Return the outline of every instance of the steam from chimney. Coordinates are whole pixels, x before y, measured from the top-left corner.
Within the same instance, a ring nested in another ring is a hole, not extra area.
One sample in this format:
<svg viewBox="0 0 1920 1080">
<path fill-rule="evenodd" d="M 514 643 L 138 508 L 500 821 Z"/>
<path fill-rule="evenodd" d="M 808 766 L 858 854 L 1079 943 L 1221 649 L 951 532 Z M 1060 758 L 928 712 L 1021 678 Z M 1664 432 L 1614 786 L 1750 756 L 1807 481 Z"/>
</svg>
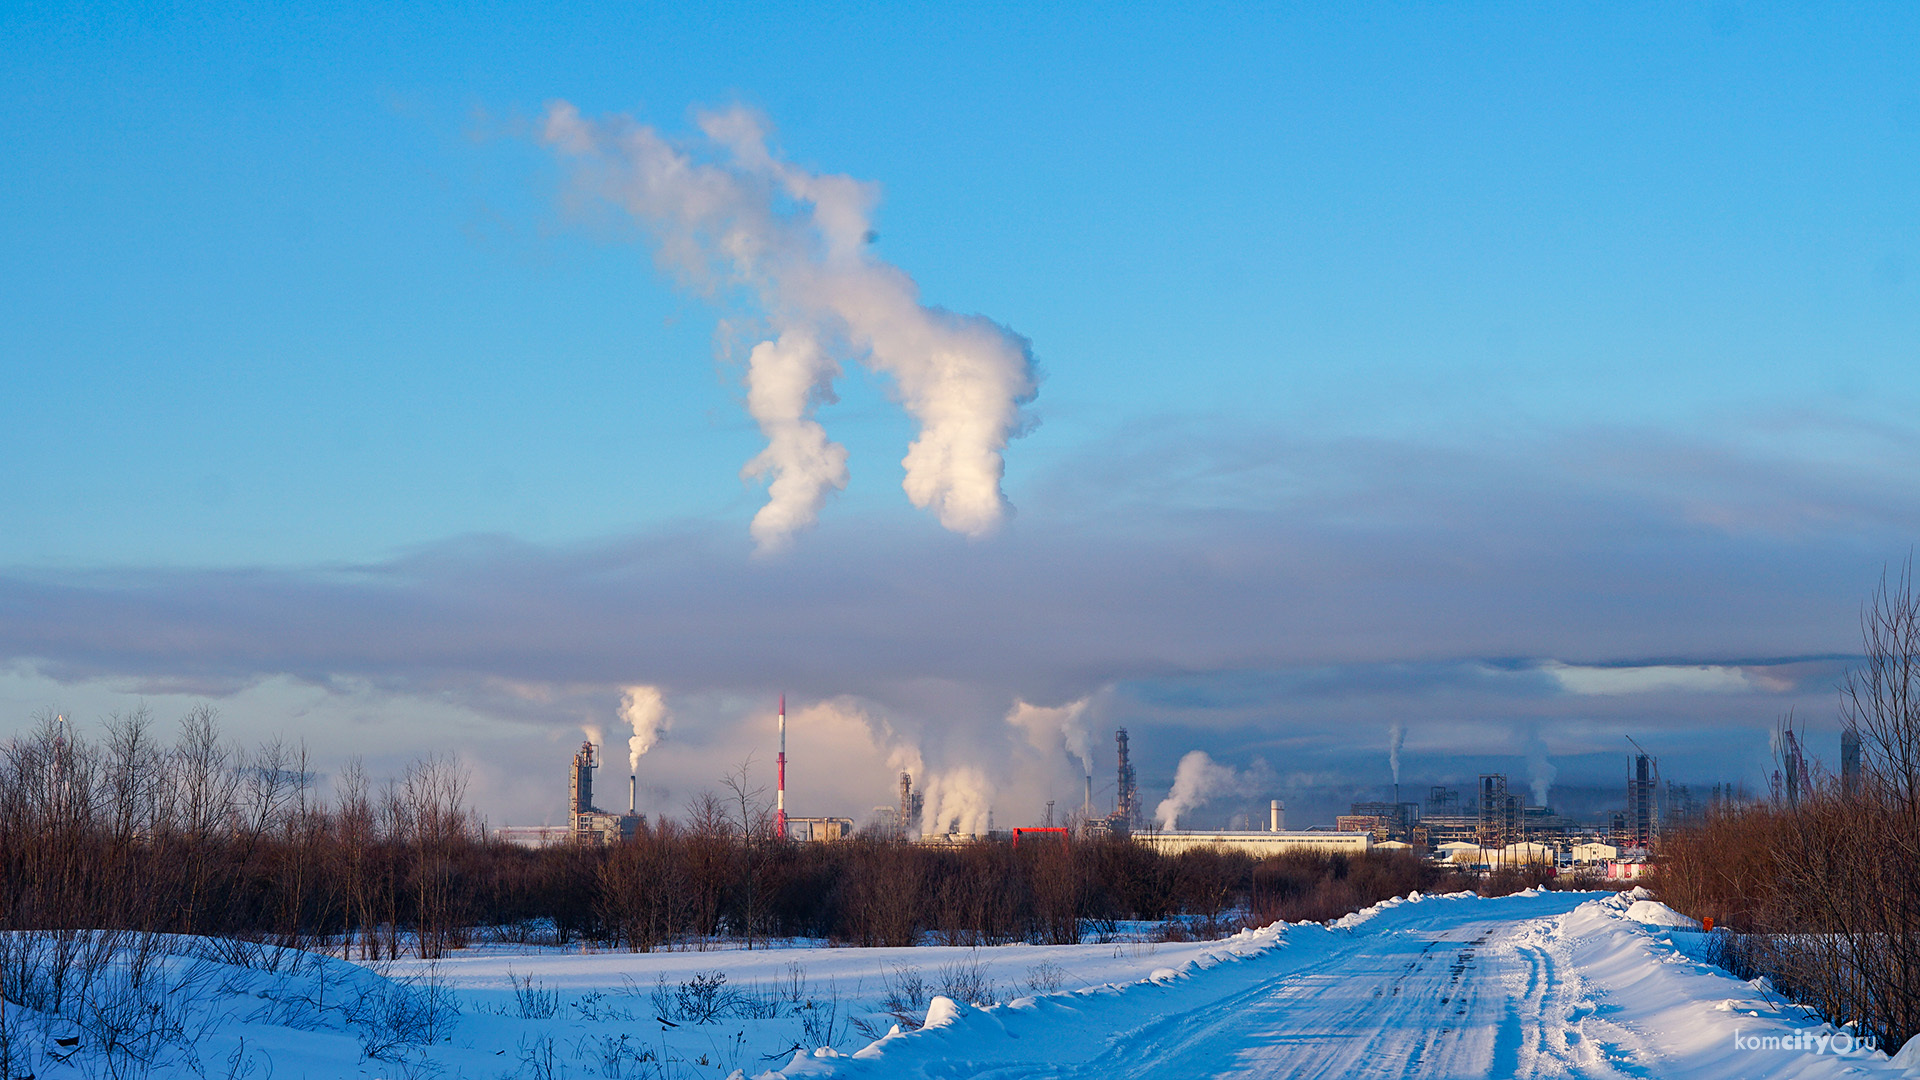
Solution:
<svg viewBox="0 0 1920 1080">
<path fill-rule="evenodd" d="M 1250 794 L 1271 787 L 1272 773 L 1263 762 L 1257 762 L 1247 770 L 1241 771 L 1216 763 L 1205 751 L 1195 750 L 1184 755 L 1177 768 L 1174 784 L 1168 795 L 1155 809 L 1155 816 L 1162 829 L 1173 830 L 1181 815 L 1216 798 Z"/>
<path fill-rule="evenodd" d="M 1405 727 L 1402 721 L 1394 720 L 1389 728 L 1389 757 L 1393 782 L 1397 786 L 1401 779 L 1401 753 L 1405 739 Z"/>
<path fill-rule="evenodd" d="M 922 835 L 939 835 L 953 832 L 972 835 L 987 834 L 994 789 L 983 770 L 968 765 L 936 773 L 922 780 L 916 775 L 916 780 L 925 796 L 921 827 Z"/>
<path fill-rule="evenodd" d="M 1080 762 L 1083 773 L 1092 774 L 1091 732 L 1086 713 L 1093 697 L 1088 696 L 1058 707 L 1040 707 L 1017 699 L 1014 707 L 1006 716 L 1006 723 L 1022 730 L 1035 749 L 1046 752 L 1062 747 Z"/>
<path fill-rule="evenodd" d="M 749 531 L 764 550 L 782 546 L 793 533 L 811 525 L 831 491 L 844 489 L 848 481 L 846 448 L 829 440 L 822 425 L 812 418 L 817 403 L 836 401 L 830 386 L 840 370 L 806 328 L 784 331 L 776 340 L 758 343 L 749 354 L 747 406 L 769 444 L 742 469 L 743 478 L 767 478 L 769 501 L 753 517 Z"/>
<path fill-rule="evenodd" d="M 586 120 L 571 103 L 554 102 L 544 118 L 541 139 L 572 164 L 579 187 L 626 210 L 653 233 L 661 262 L 708 296 L 750 291 L 773 334 L 748 353 L 747 406 L 768 442 L 742 474 L 768 480 L 768 501 L 754 517 L 750 531 L 762 552 L 779 549 L 815 520 L 827 496 L 847 485 L 847 453 L 814 418 L 818 405 L 831 401 L 841 359 L 854 360 L 887 377 L 919 431 L 904 459 L 903 487 L 913 505 L 933 512 L 945 528 L 977 537 L 994 529 L 1008 512 L 1001 490 L 1004 447 L 1022 428 L 1020 408 L 1037 389 L 1027 340 L 982 316 L 965 316 L 924 304 L 911 277 L 872 254 L 872 212 L 879 199 L 877 186 L 845 176 L 814 174 L 774 155 L 765 119 L 742 107 L 696 115 L 704 138 L 694 147 L 679 146 L 626 117 Z"/>
<path fill-rule="evenodd" d="M 634 734 L 628 739 L 630 771 L 637 771 L 638 759 L 652 748 L 669 725 L 669 717 L 662 693 L 657 687 L 649 685 L 635 685 L 625 688 L 619 711 L 620 718 L 632 728 Z"/>
<path fill-rule="evenodd" d="M 600 725 L 591 723 L 582 723 L 581 729 L 587 741 L 600 748 L 605 748 L 604 730 Z"/>
<path fill-rule="evenodd" d="M 1526 744 L 1528 773 L 1533 806 L 1547 806 L 1551 787 L 1557 776 L 1557 768 L 1548 759 L 1546 746 L 1537 727 L 1530 730 Z"/>
</svg>

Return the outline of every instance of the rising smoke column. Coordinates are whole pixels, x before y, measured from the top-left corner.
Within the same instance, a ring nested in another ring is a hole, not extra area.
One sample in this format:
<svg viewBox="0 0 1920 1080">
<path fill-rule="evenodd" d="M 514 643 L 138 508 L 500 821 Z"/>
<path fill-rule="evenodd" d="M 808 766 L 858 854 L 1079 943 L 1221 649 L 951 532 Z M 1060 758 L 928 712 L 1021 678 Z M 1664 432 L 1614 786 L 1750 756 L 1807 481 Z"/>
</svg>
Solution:
<svg viewBox="0 0 1920 1080">
<path fill-rule="evenodd" d="M 1525 745 L 1532 800 L 1535 806 L 1547 806 L 1551 787 L 1557 776 L 1557 768 L 1548 759 L 1548 750 L 1537 725 L 1529 729 Z"/>
<path fill-rule="evenodd" d="M 768 443 L 742 474 L 768 480 L 769 501 L 756 515 L 750 529 L 761 550 L 779 549 L 814 521 L 827 496 L 847 485 L 846 449 L 830 440 L 814 416 L 819 403 L 830 401 L 843 357 L 887 376 L 919 431 L 904 459 L 903 488 L 913 505 L 933 512 L 945 528 L 977 537 L 994 529 L 1005 517 L 1003 449 L 1021 426 L 1020 407 L 1035 394 L 1035 374 L 1026 340 L 982 316 L 965 316 L 921 303 L 914 280 L 870 252 L 877 187 L 845 176 L 815 174 L 780 159 L 768 147 L 768 128 L 760 116 L 741 108 L 697 115 L 703 143 L 680 147 L 627 117 L 585 120 L 573 105 L 557 101 L 546 113 L 541 138 L 572 164 L 581 188 L 626 210 L 654 234 L 660 261 L 703 292 L 750 293 L 774 335 L 749 352 L 747 405 Z"/>
<path fill-rule="evenodd" d="M 632 728 L 634 734 L 628 739 L 630 772 L 636 772 L 639 758 L 653 747 L 669 725 L 669 717 L 663 695 L 657 687 L 648 685 L 636 685 L 624 688 L 619 713 L 622 720 Z"/>
<path fill-rule="evenodd" d="M 1397 786 L 1401 778 L 1401 752 L 1404 744 L 1406 731 L 1403 721 L 1394 720 L 1389 728 L 1389 758 L 1393 783 Z"/>
<path fill-rule="evenodd" d="M 1203 750 L 1187 752 L 1178 765 L 1174 783 L 1167 797 L 1156 807 L 1155 816 L 1162 829 L 1173 830 L 1176 826 L 1179 816 L 1216 798 L 1251 795 L 1273 782 L 1272 774 L 1264 763 L 1257 761 L 1245 772 L 1217 763 Z"/>
<path fill-rule="evenodd" d="M 921 825 L 921 834 L 931 836 L 952 833 L 967 835 L 984 835 L 988 832 L 994 786 L 981 768 L 970 766 L 959 766 L 934 773 L 926 777 L 921 786 L 925 799 Z"/>
<path fill-rule="evenodd" d="M 1092 775 L 1091 733 L 1087 717 L 1088 708 L 1092 700 L 1090 695 L 1059 707 L 1041 707 L 1019 700 L 1005 718 L 1007 723 L 1023 731 L 1034 748 L 1045 752 L 1061 747 L 1080 762 L 1083 772 Z"/>
</svg>

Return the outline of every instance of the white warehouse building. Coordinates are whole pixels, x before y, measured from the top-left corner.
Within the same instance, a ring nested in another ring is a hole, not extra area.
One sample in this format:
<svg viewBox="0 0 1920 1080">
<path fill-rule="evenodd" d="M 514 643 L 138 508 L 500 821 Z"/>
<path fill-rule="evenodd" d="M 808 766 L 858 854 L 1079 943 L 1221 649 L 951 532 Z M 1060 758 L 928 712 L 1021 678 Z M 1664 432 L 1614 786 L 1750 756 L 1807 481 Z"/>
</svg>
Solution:
<svg viewBox="0 0 1920 1080">
<path fill-rule="evenodd" d="M 1182 831 L 1141 833 L 1134 834 L 1135 840 L 1163 854 L 1173 854 L 1196 849 L 1211 849 L 1248 854 L 1256 859 L 1300 851 L 1356 855 L 1365 854 L 1374 847 L 1370 833 L 1243 831 L 1229 832 Z"/>
</svg>

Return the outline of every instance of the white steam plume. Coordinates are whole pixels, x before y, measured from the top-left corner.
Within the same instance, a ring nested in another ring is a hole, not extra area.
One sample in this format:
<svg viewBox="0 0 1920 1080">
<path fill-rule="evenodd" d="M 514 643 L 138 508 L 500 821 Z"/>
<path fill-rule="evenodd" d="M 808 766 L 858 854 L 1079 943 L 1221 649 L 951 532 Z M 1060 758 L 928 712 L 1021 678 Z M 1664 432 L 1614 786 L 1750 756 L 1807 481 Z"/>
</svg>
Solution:
<svg viewBox="0 0 1920 1080">
<path fill-rule="evenodd" d="M 1394 720 L 1389 728 L 1389 754 L 1392 777 L 1394 784 L 1398 785 L 1401 777 L 1401 753 L 1405 739 L 1405 727 L 1402 721 Z"/>
<path fill-rule="evenodd" d="M 1546 746 L 1537 728 L 1530 730 L 1526 744 L 1528 773 L 1534 806 L 1547 806 L 1551 787 L 1557 776 L 1557 768 L 1548 759 Z"/>
<path fill-rule="evenodd" d="M 919 782 L 925 799 L 921 825 L 921 834 L 931 836 L 955 832 L 966 835 L 982 835 L 987 833 L 994 789 L 981 769 L 969 765 L 941 771 Z"/>
<path fill-rule="evenodd" d="M 584 189 L 623 208 L 654 233 L 661 261 L 710 294 L 744 288 L 752 293 L 775 336 L 750 350 L 747 405 L 769 443 L 745 468 L 744 476 L 768 478 L 769 498 L 750 528 L 761 550 L 777 549 L 814 521 L 827 496 L 847 484 L 846 450 L 829 439 L 813 413 L 830 399 L 841 356 L 887 376 L 919 430 L 904 459 L 903 489 L 915 506 L 933 511 L 945 528 L 971 535 L 988 533 L 1005 518 L 1003 449 L 1021 427 L 1020 406 L 1036 392 L 1033 365 L 1026 340 L 982 316 L 964 316 L 923 304 L 913 279 L 870 252 L 877 187 L 845 176 L 814 174 L 774 156 L 764 119 L 740 107 L 697 116 L 704 140 L 698 147 L 679 147 L 624 116 L 588 121 L 569 103 L 555 102 L 545 115 L 542 140 L 573 163 Z"/>
<path fill-rule="evenodd" d="M 1090 775 L 1092 771 L 1091 735 L 1086 715 L 1092 699 L 1090 695 L 1060 707 L 1040 707 L 1018 699 L 1006 718 L 1007 723 L 1022 730 L 1034 748 L 1046 752 L 1064 746 L 1065 751 L 1080 761 L 1083 772 Z"/>
<path fill-rule="evenodd" d="M 638 759 L 653 747 L 669 725 L 669 716 L 662 693 L 657 687 L 648 685 L 634 685 L 624 689 L 619 712 L 620 716 L 634 731 L 628 741 L 630 772 L 637 771 Z"/>
<path fill-rule="evenodd" d="M 832 399 L 831 382 L 839 367 L 825 355 L 813 335 L 803 330 L 790 330 L 775 340 L 760 343 L 750 351 L 747 404 L 769 443 L 742 471 L 743 478 L 768 477 L 768 501 L 754 516 L 749 531 L 762 548 L 778 548 L 795 532 L 813 523 L 830 490 L 844 489 L 848 480 L 846 448 L 829 440 L 823 427 L 811 417 L 816 403 Z"/>
<path fill-rule="evenodd" d="M 1168 795 L 1155 809 L 1155 816 L 1162 829 L 1174 830 L 1180 815 L 1219 797 L 1253 794 L 1272 783 L 1272 774 L 1263 762 L 1257 762 L 1244 772 L 1216 763 L 1205 751 L 1195 750 L 1184 755 L 1177 768 L 1174 783 Z"/>
<path fill-rule="evenodd" d="M 604 749 L 605 745 L 604 729 L 597 724 L 583 723 L 580 728 L 587 740 L 595 746 Z"/>
</svg>

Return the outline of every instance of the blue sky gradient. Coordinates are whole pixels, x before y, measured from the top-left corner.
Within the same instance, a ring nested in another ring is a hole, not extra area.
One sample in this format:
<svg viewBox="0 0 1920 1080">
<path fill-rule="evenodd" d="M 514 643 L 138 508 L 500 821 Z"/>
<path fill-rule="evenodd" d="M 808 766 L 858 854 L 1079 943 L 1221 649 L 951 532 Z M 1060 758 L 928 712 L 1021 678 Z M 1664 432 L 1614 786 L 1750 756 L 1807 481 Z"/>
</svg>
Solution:
<svg viewBox="0 0 1920 1080">
<path fill-rule="evenodd" d="M 88 715 L 213 695 L 239 725 L 321 737 L 328 708 L 363 718 L 362 753 L 400 756 L 452 742 L 486 772 L 496 814 L 535 817 L 552 797 L 537 767 L 633 682 L 658 682 L 683 702 L 677 738 L 714 777 L 763 696 L 784 689 L 866 710 L 916 739 L 930 768 L 1003 762 L 1000 718 L 1014 701 L 1098 697 L 1102 719 L 1143 729 L 1150 781 L 1195 744 L 1240 767 L 1303 761 L 1298 800 L 1370 782 L 1395 718 L 1432 774 L 1467 775 L 1535 734 L 1601 784 L 1626 730 L 1663 737 L 1683 777 L 1758 781 L 1780 712 L 1828 725 L 1861 599 L 1920 526 L 1920 356 L 1920 13 L 1901 5 L 1382 6 L 1310 10 L 959 5 L 432 6 L 328 12 L 15 4 L 0 12 L 0 368 L 0 650 L 13 666 L 0 694 L 15 722 L 48 705 Z M 1003 485 L 1017 513 L 993 539 L 954 538 L 900 496 L 900 458 L 914 433 L 882 380 L 851 368 L 820 420 L 850 450 L 850 483 L 786 557 L 755 560 L 745 530 L 763 494 L 737 474 L 763 443 L 743 404 L 741 349 L 715 330 L 756 313 L 675 287 L 632 222 L 568 199 L 564 169 L 533 135 L 553 100 L 689 136 L 694 109 L 742 104 L 763 113 L 790 161 L 880 184 L 874 251 L 915 278 L 927 303 L 986 316 L 1030 340 L 1044 379 Z M 1728 688 L 1581 695 L 1541 673 L 1552 662 L 1633 667 L 1672 661 L 1774 673 Z M 1002 785 L 1024 807 L 1072 779 L 1036 775 Z M 809 626 L 805 644 L 750 628 Z M 865 786 L 830 793 L 857 810 Z"/>
</svg>

